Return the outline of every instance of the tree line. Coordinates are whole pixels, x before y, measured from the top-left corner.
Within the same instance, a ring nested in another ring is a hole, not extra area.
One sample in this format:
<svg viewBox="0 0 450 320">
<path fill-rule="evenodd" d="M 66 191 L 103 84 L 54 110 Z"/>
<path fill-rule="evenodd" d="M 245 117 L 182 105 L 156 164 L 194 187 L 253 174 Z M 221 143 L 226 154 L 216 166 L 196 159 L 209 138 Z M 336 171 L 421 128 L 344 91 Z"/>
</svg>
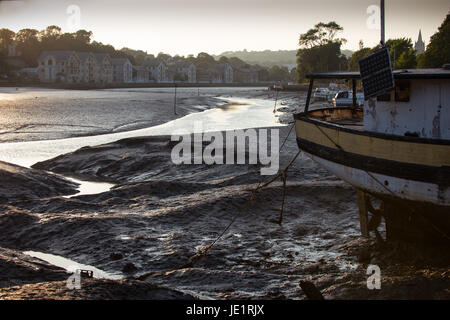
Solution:
<svg viewBox="0 0 450 320">
<path fill-rule="evenodd" d="M 340 71 L 359 71 L 359 66 L 358 61 L 368 56 L 380 47 L 377 46 L 372 48 L 365 47 L 363 41 L 360 41 L 359 50 L 353 53 L 351 57 L 347 59 L 341 52 L 341 46 L 347 41 L 336 36 L 344 29 L 334 21 L 327 23 L 319 23 L 305 33 L 300 35 L 299 40 L 299 44 L 300 48 L 297 53 L 297 81 L 304 82 L 308 73 L 315 72 Z M 430 42 L 427 47 L 425 53 L 416 55 L 412 40 L 408 38 L 389 39 L 385 44 L 389 49 L 394 69 L 433 68 L 440 68 L 445 64 L 450 62 L 450 14 L 448 14 L 436 33 L 430 38 Z"/>
</svg>

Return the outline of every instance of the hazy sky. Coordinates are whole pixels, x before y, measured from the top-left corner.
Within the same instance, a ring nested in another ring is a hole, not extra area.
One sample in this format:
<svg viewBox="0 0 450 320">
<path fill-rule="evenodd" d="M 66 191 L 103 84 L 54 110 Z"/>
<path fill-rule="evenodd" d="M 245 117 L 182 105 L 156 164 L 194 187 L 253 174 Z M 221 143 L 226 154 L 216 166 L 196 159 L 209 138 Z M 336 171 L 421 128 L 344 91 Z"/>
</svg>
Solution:
<svg viewBox="0 0 450 320">
<path fill-rule="evenodd" d="M 345 28 L 341 36 L 349 40 L 344 49 L 357 50 L 360 38 L 367 45 L 373 46 L 380 41 L 380 31 L 369 27 L 367 21 L 376 16 L 366 11 L 370 5 L 379 5 L 379 0 L 217 0 L 57 0 L 53 1 L 35 0 L 24 1 L 0 1 L 0 28 L 8 28 L 14 31 L 26 28 L 44 29 L 47 25 L 55 24 L 62 27 L 63 31 L 71 31 L 74 26 L 93 31 L 95 40 L 112 45 L 119 49 L 125 46 L 153 53 L 163 52 L 184 55 L 205 52 L 216 54 L 229 50 L 297 49 L 298 36 L 320 22 L 335 21 Z M 450 0 L 386 0 L 386 38 L 401 37 L 408 37 L 416 40 L 420 28 L 426 44 L 443 21 L 450 8 Z M 80 20 L 73 8 L 80 10 Z"/>
</svg>

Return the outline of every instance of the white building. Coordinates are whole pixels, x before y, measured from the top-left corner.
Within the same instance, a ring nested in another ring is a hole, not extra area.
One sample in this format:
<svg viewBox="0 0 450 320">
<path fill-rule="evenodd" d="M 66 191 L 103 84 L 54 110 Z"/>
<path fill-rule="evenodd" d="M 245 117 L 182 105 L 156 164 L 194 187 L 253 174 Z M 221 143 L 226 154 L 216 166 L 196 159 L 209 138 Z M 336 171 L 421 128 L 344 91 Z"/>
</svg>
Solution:
<svg viewBox="0 0 450 320">
<path fill-rule="evenodd" d="M 172 81 L 174 80 L 174 76 L 177 75 L 182 78 L 184 78 L 184 81 L 188 83 L 196 83 L 197 81 L 197 71 L 195 66 L 193 63 L 181 61 L 179 61 L 175 63 L 175 64 L 171 66 L 173 71 L 171 75 Z"/>
<path fill-rule="evenodd" d="M 147 68 L 148 67 L 140 66 L 133 66 L 133 81 L 137 83 L 148 83 L 149 81 L 149 72 Z"/>
<path fill-rule="evenodd" d="M 160 83 L 165 82 L 169 82 L 168 75 L 168 68 L 165 63 L 161 60 L 157 59 L 152 59 L 154 60 L 146 60 L 143 62 L 142 67 L 145 67 L 148 71 L 150 76 L 155 82 Z"/>
<path fill-rule="evenodd" d="M 96 82 L 104 84 L 113 82 L 113 66 L 109 54 L 99 53 L 94 53 L 93 55 L 97 62 L 95 66 L 96 70 L 95 72 L 96 76 Z"/>
<path fill-rule="evenodd" d="M 108 54 L 95 54 L 88 52 L 62 51 L 43 51 L 38 59 L 38 66 L 39 78 L 41 82 L 53 82 L 76 83 L 89 83 L 102 84 L 111 83 L 113 79 L 113 73 L 111 60 Z"/>
<path fill-rule="evenodd" d="M 57 81 L 69 83 L 77 83 L 82 81 L 81 65 L 81 61 L 74 51 L 43 51 L 38 59 L 38 66 L 39 78 L 41 82 L 57 82 Z"/>
<path fill-rule="evenodd" d="M 216 71 L 216 75 L 218 75 L 218 82 L 225 83 L 232 83 L 233 81 L 234 75 L 233 68 L 230 64 L 226 63 L 224 64 L 218 64 L 213 67 Z"/>
<path fill-rule="evenodd" d="M 133 67 L 129 59 L 125 58 L 113 58 L 111 60 L 113 67 L 113 82 L 118 83 L 129 83 L 133 81 Z"/>
</svg>

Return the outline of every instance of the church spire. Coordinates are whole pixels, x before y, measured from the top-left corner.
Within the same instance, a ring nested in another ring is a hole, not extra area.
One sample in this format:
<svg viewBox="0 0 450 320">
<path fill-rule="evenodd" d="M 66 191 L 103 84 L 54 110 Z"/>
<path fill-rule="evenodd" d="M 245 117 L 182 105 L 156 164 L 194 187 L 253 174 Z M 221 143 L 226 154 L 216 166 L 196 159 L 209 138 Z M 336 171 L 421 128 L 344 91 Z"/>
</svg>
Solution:
<svg viewBox="0 0 450 320">
<path fill-rule="evenodd" d="M 425 51 L 425 43 L 423 42 L 421 30 L 420 28 L 419 33 L 418 40 L 419 41 L 415 42 L 415 46 L 414 46 L 416 54 L 423 54 Z"/>
</svg>

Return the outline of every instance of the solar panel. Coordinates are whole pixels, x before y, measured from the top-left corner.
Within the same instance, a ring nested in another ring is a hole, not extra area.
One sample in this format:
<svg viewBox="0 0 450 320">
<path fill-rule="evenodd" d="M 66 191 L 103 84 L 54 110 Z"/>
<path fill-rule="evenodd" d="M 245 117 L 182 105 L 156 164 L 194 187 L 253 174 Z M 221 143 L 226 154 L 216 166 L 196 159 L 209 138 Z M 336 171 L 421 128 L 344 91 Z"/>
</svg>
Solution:
<svg viewBox="0 0 450 320">
<path fill-rule="evenodd" d="M 365 99 L 375 97 L 386 93 L 394 89 L 395 86 L 390 56 L 388 48 L 383 48 L 375 52 L 368 57 L 359 61 L 360 71 Z"/>
</svg>

